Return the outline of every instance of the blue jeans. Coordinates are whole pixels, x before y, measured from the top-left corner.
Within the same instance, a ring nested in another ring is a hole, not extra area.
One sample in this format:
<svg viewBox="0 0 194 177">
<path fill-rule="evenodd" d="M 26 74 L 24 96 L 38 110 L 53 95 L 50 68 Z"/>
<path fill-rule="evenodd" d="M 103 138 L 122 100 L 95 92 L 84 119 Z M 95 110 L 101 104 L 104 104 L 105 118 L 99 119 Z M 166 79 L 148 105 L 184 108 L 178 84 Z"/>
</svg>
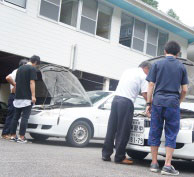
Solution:
<svg viewBox="0 0 194 177">
<path fill-rule="evenodd" d="M 165 128 L 164 126 L 165 132 L 165 140 L 166 138 L 165 145 L 167 147 L 176 148 L 176 141 L 177 135 L 179 131 L 180 127 L 180 109 L 179 107 L 175 108 L 169 107 L 165 107 L 152 105 L 151 116 L 151 125 L 149 135 L 148 144 L 151 146 L 160 146 L 161 141 L 160 141 L 163 129 L 164 123 L 165 120 Z"/>
<path fill-rule="evenodd" d="M 8 113 L 6 118 L 4 127 L 2 133 L 2 135 L 6 135 L 10 134 L 10 128 L 13 117 L 14 116 L 15 108 L 13 105 L 14 97 L 15 99 L 15 94 L 11 93 L 9 96 L 8 101 Z"/>
<path fill-rule="evenodd" d="M 19 134 L 20 136 L 24 136 L 26 132 L 26 129 L 28 124 L 28 120 L 31 113 L 31 111 L 32 105 L 29 106 L 20 108 L 15 108 L 15 112 L 14 117 L 11 124 L 11 134 L 14 135 L 16 134 L 16 130 L 17 128 L 18 122 L 20 118 L 21 117 L 21 120 Z M 22 115 L 22 118 L 21 116 Z"/>
</svg>

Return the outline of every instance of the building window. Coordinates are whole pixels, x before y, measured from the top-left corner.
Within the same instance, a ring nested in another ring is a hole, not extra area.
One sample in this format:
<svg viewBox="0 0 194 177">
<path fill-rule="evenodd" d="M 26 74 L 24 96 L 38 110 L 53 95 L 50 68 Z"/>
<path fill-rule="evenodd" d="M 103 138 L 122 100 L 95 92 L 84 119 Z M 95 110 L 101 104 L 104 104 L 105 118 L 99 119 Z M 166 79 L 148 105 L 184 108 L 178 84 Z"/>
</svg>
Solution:
<svg viewBox="0 0 194 177">
<path fill-rule="evenodd" d="M 148 30 L 147 43 L 146 54 L 153 56 L 156 56 L 157 52 L 158 38 L 158 29 L 154 27 L 150 26 L 148 26 Z"/>
<path fill-rule="evenodd" d="M 112 15 L 113 10 L 109 7 L 104 4 L 100 3 L 98 5 L 98 1 L 96 0 L 83 0 L 83 5 L 82 9 L 81 22 L 80 29 L 86 32 L 93 34 L 95 34 L 101 37 L 108 39 L 110 38 L 110 30 Z"/>
<path fill-rule="evenodd" d="M 97 26 L 96 35 L 97 35 L 104 38 L 109 39 L 110 37 L 110 35 L 111 22 L 112 12 L 113 14 L 112 8 L 109 7 L 103 4 L 99 4 L 98 17 Z"/>
<path fill-rule="evenodd" d="M 60 18 L 60 22 L 64 23 L 65 24 L 72 25 L 70 26 L 76 27 L 77 23 L 78 7 L 79 1 L 77 0 L 62 0 L 61 7 Z"/>
<path fill-rule="evenodd" d="M 89 33 L 94 34 L 95 34 L 96 25 L 97 15 L 97 9 L 98 5 L 96 0 L 84 0 L 83 2 L 82 13 L 81 20 L 81 24 L 80 29 Z"/>
<path fill-rule="evenodd" d="M 112 17 L 113 9 L 105 4 L 99 3 L 98 4 L 98 0 L 82 0 L 81 2 L 78 0 L 41 0 L 40 9 L 40 15 L 46 17 L 55 21 L 59 22 L 75 27 L 77 27 L 79 5 L 83 4 L 82 6 L 82 10 L 80 20 L 80 30 L 108 39 L 110 38 L 111 21 Z"/>
<path fill-rule="evenodd" d="M 40 15 L 44 16 L 53 20 L 58 21 L 59 12 L 60 6 L 60 0 L 41 0 L 40 13 Z"/>
<path fill-rule="evenodd" d="M 149 55 L 154 56 L 164 55 L 164 47 L 166 43 L 168 40 L 168 34 L 160 31 L 156 28 L 141 21 L 136 19 L 134 19 L 134 17 L 127 15 L 123 13 L 121 17 L 121 23 L 120 34 L 119 43 L 123 45 L 134 49 L 142 52 Z"/>
<path fill-rule="evenodd" d="M 26 8 L 26 1 L 28 0 L 4 0 L 4 1 L 12 4 L 18 6 L 22 8 Z"/>
<path fill-rule="evenodd" d="M 166 33 L 159 32 L 158 43 L 158 47 L 157 56 L 158 56 L 164 55 L 164 49 L 166 42 L 167 44 L 168 38 L 168 34 Z"/>
<path fill-rule="evenodd" d="M 143 52 L 144 50 L 144 43 L 145 37 L 146 25 L 145 23 L 140 21 L 136 19 L 135 20 L 134 34 L 133 39 L 133 48 L 139 51 Z"/>
<path fill-rule="evenodd" d="M 131 47 L 132 37 L 133 30 L 134 18 L 130 16 L 123 14 L 122 13 L 121 19 L 121 23 L 120 36 L 119 43 L 125 46 L 130 47 Z"/>
</svg>

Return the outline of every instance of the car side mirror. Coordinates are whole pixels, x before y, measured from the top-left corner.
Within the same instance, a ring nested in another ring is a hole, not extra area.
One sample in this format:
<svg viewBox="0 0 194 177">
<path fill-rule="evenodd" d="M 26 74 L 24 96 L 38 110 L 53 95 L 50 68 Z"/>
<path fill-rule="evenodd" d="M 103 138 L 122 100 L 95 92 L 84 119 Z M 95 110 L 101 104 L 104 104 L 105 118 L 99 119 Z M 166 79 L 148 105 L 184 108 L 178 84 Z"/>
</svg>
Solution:
<svg viewBox="0 0 194 177">
<path fill-rule="evenodd" d="M 110 110 L 111 108 L 111 103 L 105 103 L 98 108 L 105 110 Z"/>
</svg>

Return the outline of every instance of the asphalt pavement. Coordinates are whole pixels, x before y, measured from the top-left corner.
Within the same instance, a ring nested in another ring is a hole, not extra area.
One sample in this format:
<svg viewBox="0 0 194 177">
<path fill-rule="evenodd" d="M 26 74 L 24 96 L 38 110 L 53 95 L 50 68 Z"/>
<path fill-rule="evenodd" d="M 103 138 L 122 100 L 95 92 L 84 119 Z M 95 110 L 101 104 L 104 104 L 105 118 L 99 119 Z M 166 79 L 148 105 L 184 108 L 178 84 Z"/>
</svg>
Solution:
<svg viewBox="0 0 194 177">
<path fill-rule="evenodd" d="M 149 171 L 149 165 L 151 161 L 150 154 L 145 160 L 139 161 L 134 161 L 134 164 L 129 166 L 127 165 L 116 164 L 112 161 L 113 162 L 103 162 L 101 159 L 101 152 L 102 146 L 101 142 L 97 141 L 93 141 L 88 147 L 82 148 L 76 148 L 68 147 L 63 138 L 50 138 L 46 141 L 42 142 L 32 140 L 28 134 L 27 137 L 29 139 L 29 143 L 25 144 L 21 144 L 0 139 L 0 177 L 154 177 L 163 176 L 159 174 L 161 173 L 156 174 Z M 180 172 L 179 176 L 184 177 L 194 177 L 194 162 L 178 160 L 173 160 L 173 164 Z M 159 163 L 162 168 L 164 162 L 164 158 L 160 157 Z"/>
</svg>

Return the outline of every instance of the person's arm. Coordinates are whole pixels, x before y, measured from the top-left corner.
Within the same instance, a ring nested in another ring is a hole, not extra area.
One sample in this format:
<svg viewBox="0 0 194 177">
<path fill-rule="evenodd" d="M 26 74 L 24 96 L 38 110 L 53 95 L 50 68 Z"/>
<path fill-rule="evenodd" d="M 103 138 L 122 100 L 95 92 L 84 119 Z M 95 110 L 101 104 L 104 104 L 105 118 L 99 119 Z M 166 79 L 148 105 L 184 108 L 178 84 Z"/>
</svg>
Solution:
<svg viewBox="0 0 194 177">
<path fill-rule="evenodd" d="M 182 85 L 181 88 L 180 99 L 180 103 L 183 101 L 187 93 L 188 89 L 188 85 Z"/>
<path fill-rule="evenodd" d="M 6 79 L 8 83 L 14 86 L 16 86 L 16 82 L 14 81 L 10 75 L 9 75 L 5 77 L 7 78 Z"/>
<path fill-rule="evenodd" d="M 155 83 L 151 82 L 149 82 L 148 86 L 147 99 L 146 114 L 149 115 L 151 110 L 152 98 L 153 93 L 155 85 Z"/>
<path fill-rule="evenodd" d="M 34 105 L 36 101 L 35 92 L 35 80 L 30 80 L 30 86 L 32 97 L 32 102 Z"/>
<path fill-rule="evenodd" d="M 11 93 L 15 93 L 16 87 L 16 83 L 12 77 L 10 76 L 12 75 L 10 75 L 6 76 L 6 78 L 7 82 L 13 86 L 12 91 L 11 89 Z"/>
<path fill-rule="evenodd" d="M 180 99 L 180 103 L 183 101 L 187 93 L 188 89 L 188 85 L 189 83 L 186 69 L 183 64 L 183 74 L 181 82 L 181 88 Z"/>
<path fill-rule="evenodd" d="M 147 101 L 147 92 L 144 92 L 140 94 L 144 97 L 145 101 Z"/>
</svg>

